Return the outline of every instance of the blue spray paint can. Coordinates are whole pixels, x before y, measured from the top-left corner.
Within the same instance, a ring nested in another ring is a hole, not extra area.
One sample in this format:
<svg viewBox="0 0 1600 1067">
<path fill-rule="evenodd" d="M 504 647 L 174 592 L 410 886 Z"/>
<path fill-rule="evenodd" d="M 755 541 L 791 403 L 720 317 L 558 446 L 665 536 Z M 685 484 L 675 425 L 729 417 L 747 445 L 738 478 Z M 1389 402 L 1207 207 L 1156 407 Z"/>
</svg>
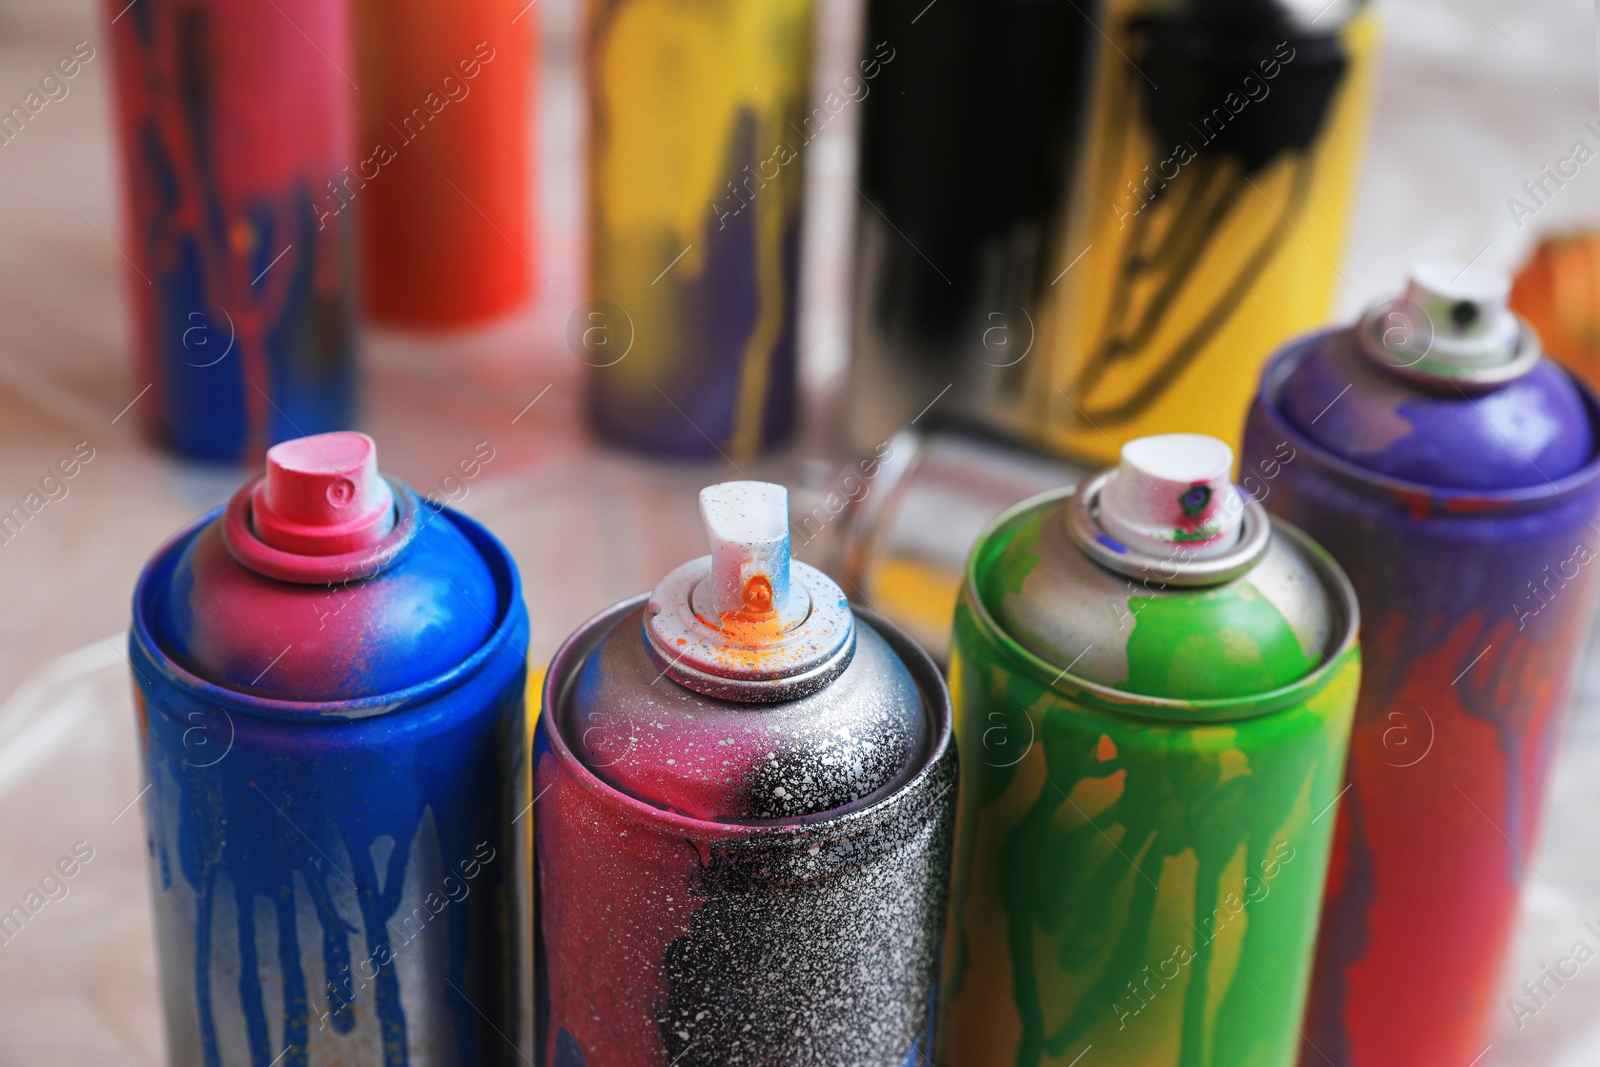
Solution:
<svg viewBox="0 0 1600 1067">
<path fill-rule="evenodd" d="M 517 928 L 527 910 L 517 896 L 519 815 L 525 804 L 527 618 L 516 567 L 501 543 L 470 518 L 423 503 L 405 483 L 379 475 L 372 441 L 359 433 L 331 433 L 286 442 L 268 451 L 268 472 L 165 544 L 146 566 L 135 593 L 130 653 L 140 714 L 154 916 L 171 1065 L 289 1067 L 354 1063 L 417 1066 L 515 1063 L 527 989 Z"/>
</svg>

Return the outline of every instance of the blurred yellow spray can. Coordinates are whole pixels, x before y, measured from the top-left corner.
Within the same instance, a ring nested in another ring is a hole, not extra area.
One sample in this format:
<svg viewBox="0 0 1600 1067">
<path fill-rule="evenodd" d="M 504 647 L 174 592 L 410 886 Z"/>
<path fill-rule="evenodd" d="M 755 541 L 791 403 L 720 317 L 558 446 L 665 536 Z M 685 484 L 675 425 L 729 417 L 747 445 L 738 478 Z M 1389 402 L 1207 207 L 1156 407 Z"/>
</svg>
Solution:
<svg viewBox="0 0 1600 1067">
<path fill-rule="evenodd" d="M 807 121 L 812 0 L 588 0 L 587 11 L 591 123 L 592 300 L 569 321 L 568 340 L 576 354 L 593 365 L 590 412 L 597 431 L 610 440 L 652 451 L 689 455 L 748 454 L 783 437 L 793 423 L 796 289 L 805 149 L 814 133 Z"/>
</svg>

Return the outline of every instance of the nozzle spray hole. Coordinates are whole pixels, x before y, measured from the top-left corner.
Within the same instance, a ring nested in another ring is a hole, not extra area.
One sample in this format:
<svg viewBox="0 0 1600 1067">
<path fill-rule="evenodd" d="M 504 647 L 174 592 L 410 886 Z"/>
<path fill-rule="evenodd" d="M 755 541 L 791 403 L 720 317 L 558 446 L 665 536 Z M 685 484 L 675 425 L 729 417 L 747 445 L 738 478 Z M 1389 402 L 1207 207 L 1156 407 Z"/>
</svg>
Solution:
<svg viewBox="0 0 1600 1067">
<path fill-rule="evenodd" d="M 326 491 L 326 496 L 330 504 L 336 507 L 345 507 L 352 501 L 355 495 L 355 487 L 353 482 L 345 478 L 339 478 L 328 484 Z"/>
</svg>

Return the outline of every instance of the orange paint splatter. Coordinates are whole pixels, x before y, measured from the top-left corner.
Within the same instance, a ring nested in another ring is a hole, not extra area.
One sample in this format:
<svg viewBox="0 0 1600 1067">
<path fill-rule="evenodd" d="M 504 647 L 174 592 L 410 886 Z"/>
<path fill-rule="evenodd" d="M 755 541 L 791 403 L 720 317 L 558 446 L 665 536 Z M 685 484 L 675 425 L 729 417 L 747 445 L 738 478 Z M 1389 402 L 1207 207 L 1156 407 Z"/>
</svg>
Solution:
<svg viewBox="0 0 1600 1067">
<path fill-rule="evenodd" d="M 1104 762 L 1114 759 L 1117 755 L 1117 749 L 1112 739 L 1107 735 L 1102 734 L 1097 745 L 1096 756 L 1097 761 Z"/>
<path fill-rule="evenodd" d="M 753 618 L 769 617 L 773 611 L 773 593 L 770 580 L 765 575 L 755 575 L 747 582 L 743 591 L 743 606 L 740 614 Z"/>
</svg>

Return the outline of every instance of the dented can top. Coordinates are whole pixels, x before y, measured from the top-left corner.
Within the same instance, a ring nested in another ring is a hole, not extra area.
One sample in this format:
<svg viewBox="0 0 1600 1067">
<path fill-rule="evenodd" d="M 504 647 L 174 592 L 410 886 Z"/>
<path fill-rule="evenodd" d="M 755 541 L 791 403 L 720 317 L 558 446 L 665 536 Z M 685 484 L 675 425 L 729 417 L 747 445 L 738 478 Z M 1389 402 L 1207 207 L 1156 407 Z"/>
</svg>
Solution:
<svg viewBox="0 0 1600 1067">
<path fill-rule="evenodd" d="M 1042 495 L 999 517 L 974 550 L 968 573 L 968 602 L 986 624 L 1054 687 L 1066 687 L 1103 702 L 1179 720 L 1240 717 L 1275 706 L 1277 697 L 1304 684 L 1316 684 L 1320 674 L 1355 642 L 1357 612 L 1350 585 L 1331 558 L 1292 527 L 1272 521 L 1260 504 L 1231 483 L 1232 452 L 1221 441 L 1190 435 L 1166 435 L 1129 442 L 1118 468 L 1098 473 L 1073 491 Z M 1126 515 L 1131 501 L 1139 501 L 1143 512 Z"/>
</svg>

